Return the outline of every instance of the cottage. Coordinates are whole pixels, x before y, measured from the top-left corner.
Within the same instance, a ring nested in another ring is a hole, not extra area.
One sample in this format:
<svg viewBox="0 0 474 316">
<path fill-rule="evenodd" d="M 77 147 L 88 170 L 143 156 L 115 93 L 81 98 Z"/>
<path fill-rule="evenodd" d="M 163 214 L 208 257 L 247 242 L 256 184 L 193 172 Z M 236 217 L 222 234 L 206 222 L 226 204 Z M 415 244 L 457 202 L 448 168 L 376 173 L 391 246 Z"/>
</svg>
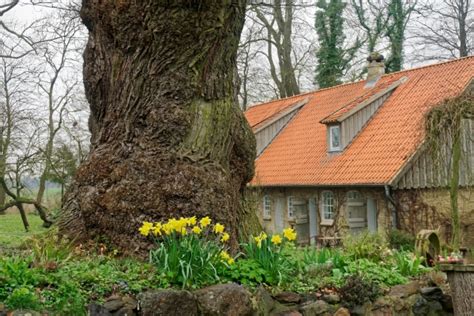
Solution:
<svg viewBox="0 0 474 316">
<path fill-rule="evenodd" d="M 383 233 L 394 227 L 414 233 L 422 229 L 439 229 L 444 238 L 450 238 L 450 203 L 447 170 L 434 163 L 426 147 L 425 122 L 427 113 L 445 99 L 474 91 L 474 56 L 437 64 L 383 75 L 384 64 L 381 58 L 370 59 L 367 80 L 337 86 L 253 106 L 246 111 L 245 115 L 256 136 L 257 144 L 256 174 L 251 184 L 260 194 L 259 216 L 264 227 L 271 232 L 280 231 L 287 226 L 294 226 L 299 233 L 300 242 L 326 241 L 339 238 L 348 232 L 355 233 L 365 230 Z M 463 119 L 463 128 L 459 204 L 464 245 L 474 246 L 474 125 L 473 119 Z"/>
</svg>

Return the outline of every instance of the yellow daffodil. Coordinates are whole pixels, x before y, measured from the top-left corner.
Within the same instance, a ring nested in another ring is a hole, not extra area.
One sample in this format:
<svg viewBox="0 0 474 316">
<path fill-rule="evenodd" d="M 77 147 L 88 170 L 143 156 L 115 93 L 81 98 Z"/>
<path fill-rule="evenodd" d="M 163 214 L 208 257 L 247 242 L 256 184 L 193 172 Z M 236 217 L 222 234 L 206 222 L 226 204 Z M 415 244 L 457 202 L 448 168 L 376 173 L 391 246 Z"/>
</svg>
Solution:
<svg viewBox="0 0 474 316">
<path fill-rule="evenodd" d="M 206 227 L 211 224 L 212 220 L 207 216 L 203 218 L 199 221 L 201 227 L 203 228 Z"/>
<path fill-rule="evenodd" d="M 157 224 L 156 222 L 153 228 L 153 233 L 156 237 L 156 235 L 161 235 L 162 233 L 162 224 L 158 222 Z"/>
<path fill-rule="evenodd" d="M 220 242 L 224 242 L 228 241 L 230 237 L 228 233 L 223 233 L 223 234 L 220 240 L 222 241 Z"/>
<path fill-rule="evenodd" d="M 187 220 L 187 224 L 190 226 L 195 226 L 197 222 L 196 216 L 191 217 L 186 219 Z"/>
<path fill-rule="evenodd" d="M 290 241 L 292 241 L 296 240 L 297 235 L 293 228 L 288 228 L 283 230 L 283 234 L 286 239 Z"/>
<path fill-rule="evenodd" d="M 199 234 L 203 231 L 202 230 L 199 226 L 195 226 L 192 228 L 192 232 L 195 234 Z"/>
<path fill-rule="evenodd" d="M 234 263 L 234 259 L 225 251 L 221 251 L 220 255 L 221 259 L 221 260 L 226 262 L 230 265 Z"/>
<path fill-rule="evenodd" d="M 139 229 L 140 234 L 144 236 L 148 236 L 150 232 L 153 228 L 153 223 L 145 221 Z"/>
<path fill-rule="evenodd" d="M 214 225 L 214 229 L 213 229 L 215 233 L 223 233 L 225 228 L 224 225 L 220 224 L 221 223 L 217 223 Z"/>
<path fill-rule="evenodd" d="M 282 243 L 282 239 L 280 235 L 273 235 L 271 239 L 271 241 L 274 245 L 278 245 Z"/>
</svg>

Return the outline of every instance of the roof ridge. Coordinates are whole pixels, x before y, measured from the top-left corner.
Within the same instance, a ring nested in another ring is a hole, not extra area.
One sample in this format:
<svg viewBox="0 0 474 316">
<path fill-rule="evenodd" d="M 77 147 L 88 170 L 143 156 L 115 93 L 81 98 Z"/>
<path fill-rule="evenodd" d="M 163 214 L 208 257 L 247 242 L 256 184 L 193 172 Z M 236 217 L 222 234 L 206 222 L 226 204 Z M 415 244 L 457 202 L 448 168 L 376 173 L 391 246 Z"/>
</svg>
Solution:
<svg viewBox="0 0 474 316">
<path fill-rule="evenodd" d="M 279 99 L 276 99 L 265 102 L 260 103 L 250 106 L 247 111 L 257 106 L 266 105 L 270 104 L 274 102 L 286 100 L 293 98 L 304 96 L 309 94 L 313 94 L 318 92 L 332 90 L 330 89 L 335 89 L 340 87 L 345 86 L 356 84 L 366 81 L 366 79 L 360 80 L 351 82 L 347 82 L 337 85 L 330 87 L 310 91 L 296 95 Z M 419 70 L 425 68 L 429 68 L 438 66 L 450 63 L 453 63 L 472 58 L 474 59 L 474 55 L 466 56 L 445 61 L 438 62 L 430 64 L 402 70 L 395 72 L 384 74 L 380 79 L 406 72 L 414 71 Z"/>
</svg>

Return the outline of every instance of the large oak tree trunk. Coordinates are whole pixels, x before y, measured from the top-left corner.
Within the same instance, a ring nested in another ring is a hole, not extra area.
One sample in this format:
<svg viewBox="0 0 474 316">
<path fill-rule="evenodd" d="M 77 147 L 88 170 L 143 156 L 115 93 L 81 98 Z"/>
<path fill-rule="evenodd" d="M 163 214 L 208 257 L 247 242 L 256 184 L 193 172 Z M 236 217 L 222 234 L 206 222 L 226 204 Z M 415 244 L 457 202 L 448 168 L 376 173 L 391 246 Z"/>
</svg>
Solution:
<svg viewBox="0 0 474 316">
<path fill-rule="evenodd" d="M 244 18 L 245 0 L 140 0 L 83 0 L 81 16 L 90 33 L 84 57 L 84 83 L 91 110 L 90 123 L 92 146 L 88 159 L 78 170 L 75 180 L 66 197 L 59 225 L 62 233 L 80 239 L 104 236 L 113 244 L 126 250 L 135 250 L 137 246 L 145 246 L 136 232 L 143 220 L 158 220 L 174 216 L 209 215 L 215 220 L 226 223 L 235 242 L 239 233 L 256 223 L 256 214 L 247 214 L 240 206 L 241 193 L 254 174 L 255 139 L 236 101 L 236 53 Z"/>
</svg>

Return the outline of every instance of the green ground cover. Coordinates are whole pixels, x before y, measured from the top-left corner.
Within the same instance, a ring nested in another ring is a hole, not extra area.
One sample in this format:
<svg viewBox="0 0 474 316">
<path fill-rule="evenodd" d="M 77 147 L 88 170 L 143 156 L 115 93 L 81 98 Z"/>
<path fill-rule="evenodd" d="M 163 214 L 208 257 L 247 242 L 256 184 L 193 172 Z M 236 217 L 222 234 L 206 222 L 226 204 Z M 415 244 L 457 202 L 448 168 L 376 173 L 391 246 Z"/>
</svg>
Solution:
<svg viewBox="0 0 474 316">
<path fill-rule="evenodd" d="M 269 235 L 262 233 L 241 241 L 240 252 L 230 252 L 228 241 L 229 237 L 224 226 L 206 217 L 201 219 L 191 218 L 172 219 L 162 223 L 145 222 L 139 231 L 143 238 L 155 242 L 155 247 L 151 250 L 149 260 L 144 261 L 138 258 L 123 258 L 110 246 L 94 242 L 78 246 L 58 238 L 55 229 L 33 236 L 20 249 L 11 248 L 2 256 L 0 250 L 0 303 L 10 310 L 19 309 L 30 309 L 70 315 L 86 315 L 86 305 L 93 301 L 102 302 L 112 294 L 129 295 L 133 296 L 147 289 L 166 288 L 178 288 L 195 289 L 218 283 L 237 282 L 252 290 L 263 285 L 272 292 L 291 291 L 302 293 L 312 293 L 326 289 L 336 290 L 347 304 L 360 304 L 351 298 L 375 299 L 391 286 L 408 282 L 412 278 L 417 278 L 430 271 L 422 265 L 423 259 L 409 251 L 412 242 L 396 237 L 399 250 L 379 235 L 367 233 L 345 239 L 343 247 L 335 249 L 317 249 L 313 247 L 297 247 L 294 243 L 296 236 L 294 229 L 286 228 L 282 234 Z M 10 214 L 4 219 L 11 218 L 19 229 L 15 230 L 3 219 L 2 226 L 17 234 L 21 232 L 21 222 L 17 214 Z M 18 244 L 29 235 L 25 234 L 13 240 Z M 11 247 L 13 237 L 3 236 Z M 354 284 L 358 285 L 356 294 L 353 290 Z M 41 222 L 37 220 L 36 227 L 40 228 Z"/>
<path fill-rule="evenodd" d="M 12 211 L 4 215 L 0 215 L 0 248 L 9 248 L 16 247 L 20 246 L 22 242 L 26 240 L 26 238 L 31 237 L 36 234 L 47 231 L 48 230 L 42 227 L 42 221 L 39 216 L 32 214 L 28 214 L 27 216 L 30 226 L 30 231 L 26 233 L 19 213 L 15 211 Z"/>
</svg>

